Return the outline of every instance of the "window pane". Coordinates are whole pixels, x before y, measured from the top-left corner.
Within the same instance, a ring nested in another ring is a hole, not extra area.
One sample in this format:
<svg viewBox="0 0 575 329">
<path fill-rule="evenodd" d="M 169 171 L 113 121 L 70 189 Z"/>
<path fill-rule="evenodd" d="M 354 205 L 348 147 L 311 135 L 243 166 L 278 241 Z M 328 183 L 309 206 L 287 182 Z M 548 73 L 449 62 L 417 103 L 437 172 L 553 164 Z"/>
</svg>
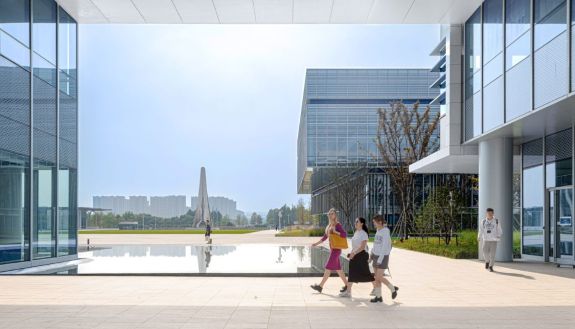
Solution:
<svg viewBox="0 0 575 329">
<path fill-rule="evenodd" d="M 58 40 L 58 45 L 59 69 L 72 78 L 77 79 L 76 69 L 77 65 L 76 53 L 77 27 L 75 22 L 64 10 L 60 8 L 59 26 L 58 29 L 59 33 Z"/>
<path fill-rule="evenodd" d="M 530 39 L 530 33 L 526 33 L 523 35 L 513 43 L 507 47 L 506 56 L 506 69 L 508 70 L 522 61 L 530 55 L 531 48 Z"/>
<path fill-rule="evenodd" d="M 0 3 L 0 29 L 4 31 L 28 47 L 29 47 L 29 29 L 30 15 L 29 0 L 2 0 Z"/>
<path fill-rule="evenodd" d="M 484 95 L 483 116 L 483 125 L 484 133 L 504 123 L 504 111 L 503 107 L 504 103 L 503 94 L 503 79 L 504 78 L 500 77 L 486 87 L 485 87 L 483 91 Z"/>
<path fill-rule="evenodd" d="M 546 165 L 546 187 L 549 188 L 556 187 L 567 186 L 572 184 L 572 158 L 559 161 L 550 163 Z"/>
<path fill-rule="evenodd" d="M 29 209 L 29 183 L 28 179 L 29 165 L 29 157 L 19 155 L 0 149 L 0 203 L 2 206 L 2 211 L 0 211 L 0 242 L 0 264 L 23 261 L 28 258 L 28 247 L 27 228 Z M 4 134 L 5 131 L 0 122 L 0 139 L 5 137 Z"/>
<path fill-rule="evenodd" d="M 0 31 L 0 55 L 4 56 L 13 62 L 28 70 L 30 65 L 30 56 L 29 49 L 21 43 L 15 39 L 4 32 Z"/>
<path fill-rule="evenodd" d="M 523 61 L 506 72 L 506 106 L 505 110 L 506 114 L 506 122 L 507 122 L 525 113 L 529 112 L 532 108 L 532 75 L 530 56 L 528 59 Z"/>
<path fill-rule="evenodd" d="M 481 8 L 479 8 L 469 19 L 466 23 L 465 28 L 465 71 L 466 77 L 469 78 L 477 71 L 481 68 Z"/>
<path fill-rule="evenodd" d="M 544 206 L 543 170 L 543 166 L 537 166 L 523 171 L 523 233 L 523 253 L 528 255 L 543 256 L 544 230 L 543 210 Z"/>
<path fill-rule="evenodd" d="M 504 66 L 503 59 L 503 55 L 504 54 L 500 53 L 488 63 L 484 65 L 483 82 L 483 86 L 487 85 L 502 75 Z"/>
<path fill-rule="evenodd" d="M 515 40 L 524 33 L 530 29 L 530 0 L 506 0 L 506 41 L 507 45 L 511 44 Z"/>
<path fill-rule="evenodd" d="M 535 49 L 538 49 L 566 30 L 566 25 L 567 21 L 566 14 L 566 0 L 534 0 L 535 28 Z"/>
<path fill-rule="evenodd" d="M 56 3 L 52 0 L 33 0 L 33 51 L 39 54 L 51 63 L 56 64 L 56 16 L 57 18 Z"/>
<path fill-rule="evenodd" d="M 503 50 L 503 0 L 485 0 L 483 6 L 483 27 L 484 63 L 488 62 Z"/>
</svg>

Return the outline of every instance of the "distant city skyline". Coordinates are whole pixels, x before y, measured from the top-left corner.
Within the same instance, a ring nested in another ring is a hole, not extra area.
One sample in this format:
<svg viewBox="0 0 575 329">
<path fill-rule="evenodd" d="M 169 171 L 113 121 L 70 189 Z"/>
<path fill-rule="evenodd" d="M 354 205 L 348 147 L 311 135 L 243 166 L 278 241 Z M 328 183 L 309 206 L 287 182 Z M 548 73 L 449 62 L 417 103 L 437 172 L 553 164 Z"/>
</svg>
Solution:
<svg viewBox="0 0 575 329">
<path fill-rule="evenodd" d="M 199 183 L 199 168 L 206 166 L 209 183 L 208 195 L 224 195 L 235 200 L 241 209 L 260 212 L 296 203 L 302 197 L 307 203 L 309 198 L 296 193 L 296 154 L 301 98 L 307 68 L 382 67 L 427 68 L 434 64 L 428 53 L 439 40 L 439 27 L 427 25 L 344 25 L 259 25 L 255 26 L 233 25 L 219 26 L 205 25 L 80 25 L 80 90 L 80 135 L 79 206 L 90 205 L 92 195 L 188 195 L 196 190 Z M 128 47 L 123 40 L 131 40 Z"/>
</svg>

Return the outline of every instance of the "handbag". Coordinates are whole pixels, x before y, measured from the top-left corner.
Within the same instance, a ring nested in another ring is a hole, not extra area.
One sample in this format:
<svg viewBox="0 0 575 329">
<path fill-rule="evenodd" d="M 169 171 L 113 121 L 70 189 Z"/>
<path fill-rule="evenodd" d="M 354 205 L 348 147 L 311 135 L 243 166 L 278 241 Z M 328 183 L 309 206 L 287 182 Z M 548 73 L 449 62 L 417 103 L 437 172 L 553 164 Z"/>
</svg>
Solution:
<svg viewBox="0 0 575 329">
<path fill-rule="evenodd" d="M 347 238 L 342 237 L 337 233 L 331 233 L 329 236 L 330 248 L 333 249 L 347 249 L 348 245 Z"/>
</svg>

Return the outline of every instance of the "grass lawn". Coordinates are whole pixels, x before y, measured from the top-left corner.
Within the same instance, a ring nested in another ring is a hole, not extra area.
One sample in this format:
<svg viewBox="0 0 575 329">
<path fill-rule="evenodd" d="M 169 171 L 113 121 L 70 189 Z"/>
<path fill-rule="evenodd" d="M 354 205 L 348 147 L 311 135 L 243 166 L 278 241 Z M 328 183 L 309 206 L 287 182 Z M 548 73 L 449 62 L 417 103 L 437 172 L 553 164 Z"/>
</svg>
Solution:
<svg viewBox="0 0 575 329">
<path fill-rule="evenodd" d="M 287 231 L 283 231 L 274 235 L 277 237 L 319 237 L 323 236 L 325 230 L 320 228 L 321 229 L 296 229 Z"/>
<path fill-rule="evenodd" d="M 79 234 L 205 234 L 205 230 L 187 230 L 181 229 L 179 230 L 83 230 L 79 231 Z M 256 230 L 243 230 L 240 229 L 236 230 L 213 230 L 211 234 L 244 234 L 249 233 L 256 232 Z"/>
<path fill-rule="evenodd" d="M 402 242 L 398 239 L 394 239 L 393 244 L 394 247 L 416 251 L 456 259 L 472 259 L 478 257 L 478 250 L 477 231 L 464 231 L 460 233 L 457 246 L 455 239 L 452 239 L 449 245 L 445 245 L 444 241 L 439 241 L 439 238 L 411 238 Z"/>
</svg>

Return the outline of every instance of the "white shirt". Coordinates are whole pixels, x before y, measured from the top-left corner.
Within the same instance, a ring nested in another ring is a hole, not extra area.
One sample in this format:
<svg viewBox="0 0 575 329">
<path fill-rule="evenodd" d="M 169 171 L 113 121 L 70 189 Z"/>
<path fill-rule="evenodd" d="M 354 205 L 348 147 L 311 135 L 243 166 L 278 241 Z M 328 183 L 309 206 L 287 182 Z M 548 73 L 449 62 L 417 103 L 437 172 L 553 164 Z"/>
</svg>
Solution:
<svg viewBox="0 0 575 329">
<path fill-rule="evenodd" d="M 392 247 L 391 238 L 390 232 L 388 227 L 383 227 L 382 229 L 378 230 L 374 238 L 374 243 L 372 253 L 376 256 L 378 256 L 377 263 L 381 264 L 385 256 L 389 255 L 391 251 Z"/>
<path fill-rule="evenodd" d="M 494 218 L 490 220 L 486 218 L 486 219 L 482 220 L 479 226 L 478 235 L 478 239 L 485 241 L 499 241 L 502 234 L 502 230 L 500 225 L 498 219 Z"/>
<path fill-rule="evenodd" d="M 351 241 L 352 243 L 352 252 L 358 253 L 362 251 L 359 249 L 363 241 L 367 241 L 368 239 L 368 234 L 367 234 L 363 229 L 355 231 Z M 367 243 L 364 250 L 367 252 L 368 250 Z"/>
</svg>

